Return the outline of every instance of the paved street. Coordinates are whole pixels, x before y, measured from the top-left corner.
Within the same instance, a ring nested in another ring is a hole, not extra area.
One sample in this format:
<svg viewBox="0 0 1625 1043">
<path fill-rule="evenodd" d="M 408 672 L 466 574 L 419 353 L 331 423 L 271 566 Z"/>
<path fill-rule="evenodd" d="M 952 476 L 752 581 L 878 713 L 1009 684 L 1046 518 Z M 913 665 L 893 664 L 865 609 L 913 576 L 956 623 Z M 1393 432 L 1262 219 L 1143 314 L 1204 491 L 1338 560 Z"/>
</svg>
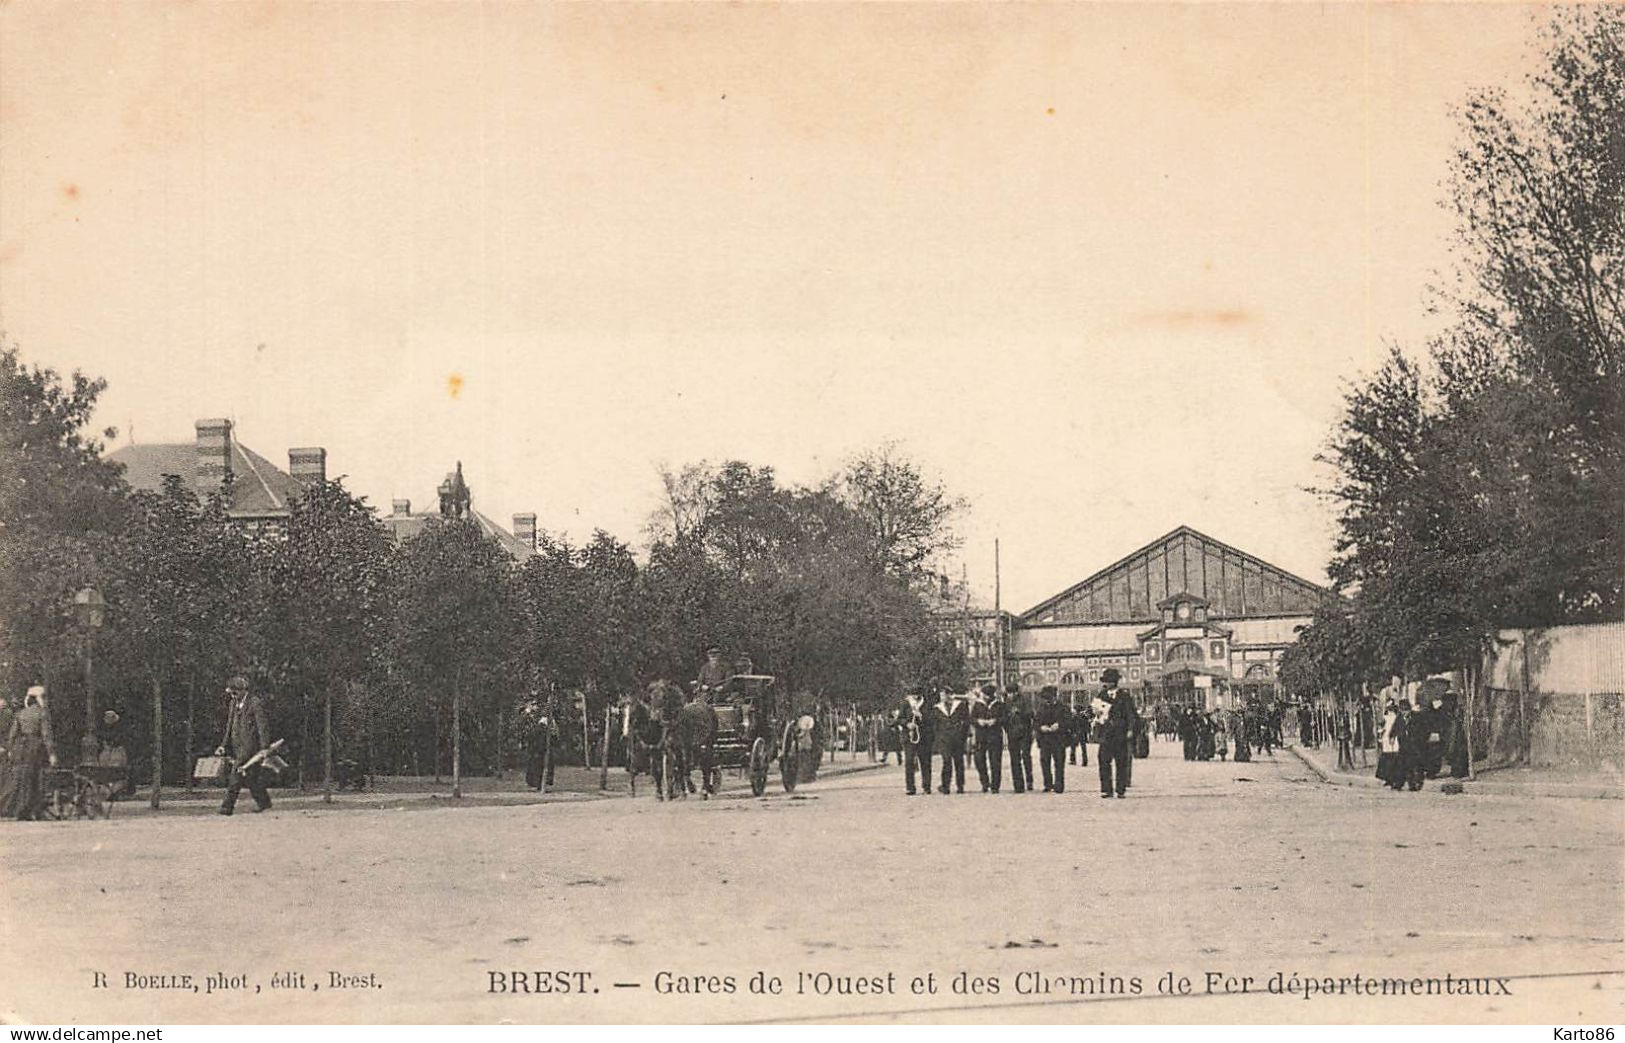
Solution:
<svg viewBox="0 0 1625 1043">
<path fill-rule="evenodd" d="M 286 808 L 265 815 L 132 817 L 104 823 L 8 825 L 0 832 L 0 933 L 33 953 L 0 980 L 5 1018 L 37 1022 L 722 1020 L 876 1018 L 1057 1021 L 1304 1020 L 1618 1022 L 1625 1014 L 1625 805 L 1618 801 L 1398 794 L 1323 785 L 1288 752 L 1248 765 L 1184 763 L 1175 745 L 1158 743 L 1126 800 L 1098 800 L 1092 769 L 1070 776 L 1067 794 L 905 798 L 896 766 L 826 777 L 796 793 L 754 801 L 736 778 L 720 800 L 658 804 L 649 797 L 419 810 Z M 1286 976 L 1501 976 L 1511 997 L 1271 996 L 1276 971 Z M 1104 976 L 1140 980 L 1141 995 L 1070 995 Z M 127 975 L 191 975 L 198 989 L 126 988 Z M 1247 995 L 1204 995 L 1208 971 L 1254 979 Z M 587 995 L 534 995 L 548 981 L 577 985 L 576 971 L 591 971 Z M 731 976 L 735 992 L 719 996 L 656 992 L 657 982 L 702 990 Z M 957 972 L 999 980 L 999 992 L 955 992 Z M 1191 996 L 1159 996 L 1158 981 L 1167 972 L 1191 978 Z M 783 979 L 781 995 L 750 993 L 756 970 Z M 208 974 L 241 976 L 241 986 L 206 995 Z M 304 975 L 302 991 L 273 987 L 280 971 Z M 914 995 L 913 979 L 931 974 L 937 994 Z M 491 994 L 491 972 L 502 974 L 507 994 Z M 512 995 L 514 970 L 534 994 Z"/>
</svg>

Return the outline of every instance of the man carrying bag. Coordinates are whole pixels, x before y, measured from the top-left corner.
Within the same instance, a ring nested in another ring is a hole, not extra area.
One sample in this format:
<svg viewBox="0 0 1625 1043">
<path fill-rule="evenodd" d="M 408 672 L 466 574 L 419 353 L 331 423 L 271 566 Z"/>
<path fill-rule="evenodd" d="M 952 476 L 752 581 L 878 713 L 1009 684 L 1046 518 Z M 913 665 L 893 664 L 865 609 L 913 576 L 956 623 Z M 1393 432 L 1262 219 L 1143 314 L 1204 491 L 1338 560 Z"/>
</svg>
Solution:
<svg viewBox="0 0 1625 1043">
<path fill-rule="evenodd" d="M 256 812 L 268 810 L 272 805 L 266 782 L 272 769 L 265 764 L 254 760 L 255 755 L 272 747 L 263 701 L 250 691 L 248 681 L 239 675 L 227 682 L 227 693 L 230 703 L 225 741 L 215 752 L 217 757 L 223 755 L 229 745 L 232 759 L 225 796 L 219 811 L 222 815 L 232 815 L 240 791 L 246 786 L 254 799 Z"/>
</svg>

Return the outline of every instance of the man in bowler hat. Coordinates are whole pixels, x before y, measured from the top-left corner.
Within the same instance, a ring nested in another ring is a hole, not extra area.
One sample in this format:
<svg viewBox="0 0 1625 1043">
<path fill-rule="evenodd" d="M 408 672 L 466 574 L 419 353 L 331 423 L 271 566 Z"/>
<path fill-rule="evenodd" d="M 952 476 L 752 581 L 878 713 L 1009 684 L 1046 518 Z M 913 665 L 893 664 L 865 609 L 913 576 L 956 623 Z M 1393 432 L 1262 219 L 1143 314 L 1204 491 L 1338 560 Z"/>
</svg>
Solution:
<svg viewBox="0 0 1625 1043">
<path fill-rule="evenodd" d="M 246 786 L 254 799 L 256 812 L 268 810 L 272 805 L 267 783 L 269 768 L 259 764 L 243 769 L 243 763 L 271 745 L 267 716 L 262 700 L 251 691 L 246 677 L 236 676 L 228 681 L 226 692 L 229 702 L 226 744 L 216 749 L 216 755 L 223 755 L 229 745 L 233 762 L 224 799 L 219 811 L 223 815 L 231 815 L 241 790 Z"/>
<path fill-rule="evenodd" d="M 1099 744 L 1097 753 L 1102 798 L 1124 797 L 1129 786 L 1132 760 L 1132 746 L 1137 725 L 1137 711 L 1132 697 L 1125 691 L 1117 688 L 1121 673 L 1113 668 L 1107 668 L 1101 675 L 1105 687 L 1099 699 L 1106 704 L 1106 710 L 1097 730 Z"/>
<path fill-rule="evenodd" d="M 1034 791 L 1031 748 L 1033 743 L 1033 714 L 1020 690 L 1019 684 L 1011 682 L 1004 725 L 1014 791 L 1018 793 Z"/>
<path fill-rule="evenodd" d="M 1001 787 L 1005 724 L 1007 708 L 996 687 L 990 683 L 982 686 L 979 692 L 980 698 L 971 702 L 970 711 L 975 737 L 974 763 L 983 792 L 999 793 Z"/>
<path fill-rule="evenodd" d="M 914 795 L 918 792 L 928 795 L 932 792 L 933 780 L 931 767 L 934 739 L 934 719 L 923 689 L 906 695 L 900 714 L 901 738 L 907 794 Z M 916 775 L 918 771 L 920 789 L 916 790 Z"/>
<path fill-rule="evenodd" d="M 1059 701 L 1057 687 L 1045 684 L 1040 690 L 1040 702 L 1033 719 L 1037 735 L 1044 792 L 1064 793 L 1065 785 L 1066 751 L 1068 740 L 1067 708 Z"/>
</svg>

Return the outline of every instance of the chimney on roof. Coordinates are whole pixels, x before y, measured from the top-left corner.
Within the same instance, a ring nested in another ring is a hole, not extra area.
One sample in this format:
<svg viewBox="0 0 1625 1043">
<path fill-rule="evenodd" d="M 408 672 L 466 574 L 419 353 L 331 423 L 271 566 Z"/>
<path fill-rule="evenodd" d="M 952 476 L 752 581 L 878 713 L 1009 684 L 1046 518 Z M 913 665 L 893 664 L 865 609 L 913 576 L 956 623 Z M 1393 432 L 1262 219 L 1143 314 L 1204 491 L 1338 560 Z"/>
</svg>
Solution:
<svg viewBox="0 0 1625 1043">
<path fill-rule="evenodd" d="M 411 515 L 411 503 L 409 499 L 394 499 L 392 502 L 392 515 L 398 517 L 404 517 Z"/>
<path fill-rule="evenodd" d="M 515 537 L 531 550 L 535 552 L 537 545 L 537 515 L 533 513 L 520 513 L 512 516 L 512 530 Z"/>
<path fill-rule="evenodd" d="M 198 419 L 195 426 L 196 491 L 200 497 L 206 498 L 220 489 L 232 476 L 232 423 L 228 418 Z"/>
<path fill-rule="evenodd" d="M 319 447 L 289 448 L 289 474 L 302 485 L 307 486 L 319 485 L 326 481 L 326 449 Z"/>
</svg>

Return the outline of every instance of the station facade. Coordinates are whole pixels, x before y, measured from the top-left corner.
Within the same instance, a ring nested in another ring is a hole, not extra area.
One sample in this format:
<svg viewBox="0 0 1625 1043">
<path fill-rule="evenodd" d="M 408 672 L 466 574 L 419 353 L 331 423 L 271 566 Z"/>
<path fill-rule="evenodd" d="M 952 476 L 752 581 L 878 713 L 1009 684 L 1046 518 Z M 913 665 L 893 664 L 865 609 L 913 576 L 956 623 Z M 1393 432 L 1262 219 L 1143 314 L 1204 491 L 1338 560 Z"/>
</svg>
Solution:
<svg viewBox="0 0 1625 1043">
<path fill-rule="evenodd" d="M 1019 679 L 1025 690 L 1053 683 L 1071 703 L 1099 686 L 1101 671 L 1115 666 L 1124 685 L 1142 693 L 1142 699 L 1211 707 L 1277 695 L 1279 659 L 1321 604 L 1336 598 L 1330 590 L 1182 525 L 1012 619 L 1006 659 L 1006 678 Z"/>
</svg>

